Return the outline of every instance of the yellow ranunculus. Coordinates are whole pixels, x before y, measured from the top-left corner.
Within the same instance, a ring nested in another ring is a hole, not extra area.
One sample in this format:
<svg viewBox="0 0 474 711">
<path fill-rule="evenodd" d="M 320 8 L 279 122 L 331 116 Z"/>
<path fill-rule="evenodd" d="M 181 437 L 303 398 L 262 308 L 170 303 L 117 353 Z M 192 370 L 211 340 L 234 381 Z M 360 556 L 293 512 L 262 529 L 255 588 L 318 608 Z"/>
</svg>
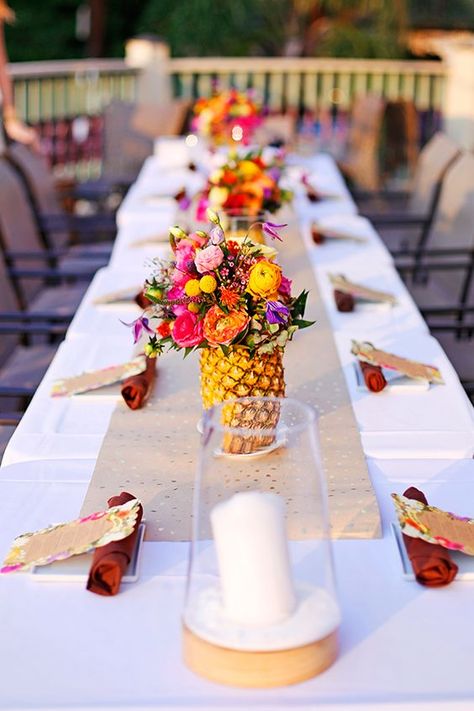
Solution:
<svg viewBox="0 0 474 711">
<path fill-rule="evenodd" d="M 208 198 L 211 206 L 215 207 L 219 207 L 223 205 L 228 198 L 229 192 L 227 188 L 225 188 L 214 186 L 209 192 Z"/>
<path fill-rule="evenodd" d="M 268 299 L 275 298 L 280 285 L 282 276 L 281 271 L 281 267 L 273 263 L 266 260 L 259 261 L 251 268 L 247 290 L 255 297 Z"/>
<path fill-rule="evenodd" d="M 250 160 L 241 160 L 238 165 L 238 170 L 242 176 L 246 180 L 252 180 L 262 172 L 260 167 Z"/>
</svg>

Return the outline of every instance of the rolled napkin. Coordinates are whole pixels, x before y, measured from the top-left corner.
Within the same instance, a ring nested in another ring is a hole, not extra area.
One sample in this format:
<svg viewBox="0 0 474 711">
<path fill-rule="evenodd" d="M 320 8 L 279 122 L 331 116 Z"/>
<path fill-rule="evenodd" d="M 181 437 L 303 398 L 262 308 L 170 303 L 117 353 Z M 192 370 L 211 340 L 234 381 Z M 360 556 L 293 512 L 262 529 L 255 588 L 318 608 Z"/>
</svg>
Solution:
<svg viewBox="0 0 474 711">
<path fill-rule="evenodd" d="M 147 297 L 146 297 L 145 293 L 142 289 L 142 291 L 138 292 L 134 298 L 135 303 L 142 309 L 146 309 L 154 303 Z"/>
<path fill-rule="evenodd" d="M 359 364 L 363 375 L 366 386 L 371 392 L 379 392 L 383 390 L 387 384 L 387 382 L 383 374 L 381 367 L 369 364 L 363 361 L 359 360 Z"/>
<path fill-rule="evenodd" d="M 325 239 L 325 235 L 321 232 L 317 228 L 313 226 L 311 229 L 311 233 L 312 239 L 315 244 L 320 245 L 324 243 Z"/>
<path fill-rule="evenodd" d="M 448 550 L 440 545 L 433 544 L 418 538 L 414 538 L 403 534 L 403 539 L 417 582 L 423 585 L 431 587 L 435 587 L 447 585 L 453 581 L 458 571 L 458 567 L 452 560 Z M 410 499 L 416 500 L 426 505 L 428 504 L 426 497 L 421 491 L 414 487 L 410 487 L 405 491 L 403 495 Z"/>
<path fill-rule="evenodd" d="M 306 192 L 307 199 L 312 203 L 314 203 L 318 202 L 322 200 L 322 197 L 313 189 L 315 188 L 307 187 Z"/>
<path fill-rule="evenodd" d="M 136 543 L 140 523 L 144 512 L 140 505 L 134 530 L 128 537 L 108 544 L 95 550 L 87 584 L 87 589 L 94 593 L 106 596 L 113 596 L 119 591 L 121 580 L 131 560 Z M 121 505 L 137 497 L 123 491 L 120 495 L 111 497 L 108 501 L 109 508 L 115 506 Z"/>
<path fill-rule="evenodd" d="M 128 407 L 133 410 L 140 409 L 146 402 L 152 390 L 154 382 L 156 378 L 156 358 L 150 358 L 146 357 L 146 370 L 137 375 L 131 376 L 124 381 L 121 388 L 121 393 L 124 400 Z"/>
<path fill-rule="evenodd" d="M 350 312 L 354 310 L 355 304 L 355 300 L 352 294 L 335 289 L 334 292 L 334 297 L 336 305 L 338 311 L 343 312 Z"/>
</svg>

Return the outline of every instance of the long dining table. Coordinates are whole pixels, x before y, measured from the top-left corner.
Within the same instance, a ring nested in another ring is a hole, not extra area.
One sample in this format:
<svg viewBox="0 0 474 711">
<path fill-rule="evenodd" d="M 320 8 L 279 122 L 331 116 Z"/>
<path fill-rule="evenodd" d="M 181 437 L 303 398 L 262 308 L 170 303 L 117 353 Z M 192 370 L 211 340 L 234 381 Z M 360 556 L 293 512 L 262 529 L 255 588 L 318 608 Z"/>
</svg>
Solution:
<svg viewBox="0 0 474 711">
<path fill-rule="evenodd" d="M 289 156 L 288 182 L 294 189 L 293 209 L 304 244 L 306 258 L 313 271 L 326 310 L 381 515 L 381 538 L 332 541 L 342 620 L 339 659 L 319 677 L 293 687 L 257 691 L 223 687 L 197 677 L 184 666 L 181 654 L 181 617 L 186 581 L 188 542 L 144 541 L 139 579 L 111 599 L 87 593 L 83 584 L 67 581 L 49 582 L 28 573 L 0 576 L 0 709 L 238 709 L 315 708 L 330 711 L 373 709 L 457 710 L 474 708 L 474 678 L 470 665 L 474 650 L 472 628 L 474 583 L 466 575 L 445 588 L 428 589 L 405 577 L 392 525 L 396 518 L 390 495 L 413 485 L 423 489 L 429 502 L 461 515 L 474 516 L 474 412 L 444 351 L 433 337 L 396 270 L 390 254 L 370 222 L 360 216 L 337 166 L 329 155 Z M 153 259 L 167 257 L 166 229 L 184 218 L 172 196 L 184 185 L 191 194 L 203 187 L 204 177 L 184 166 L 170 166 L 157 156 L 150 156 L 117 213 L 118 232 L 109 265 L 97 272 L 52 363 L 7 448 L 0 470 L 0 557 L 6 553 L 15 535 L 78 517 L 114 411 L 120 406 L 120 390 L 115 386 L 67 398 L 50 397 L 54 380 L 130 359 L 135 349 L 125 325 L 141 313 L 135 302 L 104 303 L 104 297 L 118 288 L 138 292 Z M 383 348 L 439 366 L 446 384 L 430 389 L 378 397 L 360 393 L 349 347 L 352 339 L 372 341 Z M 336 273 L 398 297 L 394 309 L 365 309 L 343 314 L 335 308 L 329 274 Z M 335 241 L 316 246 L 310 237 L 312 223 L 354 233 L 364 241 Z M 309 202 L 298 180 L 303 170 L 328 197 L 316 203 Z"/>
</svg>

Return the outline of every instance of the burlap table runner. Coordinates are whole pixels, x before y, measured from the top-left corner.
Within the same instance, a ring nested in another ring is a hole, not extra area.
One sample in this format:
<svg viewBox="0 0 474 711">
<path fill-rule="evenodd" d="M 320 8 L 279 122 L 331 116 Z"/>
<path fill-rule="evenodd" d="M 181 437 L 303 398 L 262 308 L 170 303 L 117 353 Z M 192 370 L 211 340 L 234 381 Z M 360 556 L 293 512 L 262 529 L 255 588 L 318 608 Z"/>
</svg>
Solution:
<svg viewBox="0 0 474 711">
<path fill-rule="evenodd" d="M 180 354 L 170 353 L 160 358 L 154 394 L 145 408 L 132 412 L 122 403 L 117 404 L 102 445 L 81 514 L 87 514 L 103 508 L 108 498 L 121 490 L 130 491 L 142 501 L 148 541 L 188 541 L 191 535 L 193 482 L 197 470 L 199 439 L 196 424 L 201 416 L 198 358 L 196 354 L 184 360 Z M 291 213 L 283 242 L 277 244 L 284 272 L 293 280 L 294 294 L 305 288 L 310 291 L 306 318 L 316 320 L 316 325 L 297 334 L 286 350 L 284 360 L 288 396 L 303 401 L 318 409 L 322 456 L 329 498 L 329 511 L 332 536 L 338 538 L 375 538 L 381 535 L 380 517 L 376 498 L 371 483 L 356 423 L 331 328 L 296 220 Z M 257 476 L 265 487 L 287 498 L 290 536 L 297 539 L 317 533 L 320 522 L 315 520 L 317 512 L 312 494 L 294 496 L 295 489 L 284 465 L 284 451 L 261 459 L 243 462 L 237 481 L 254 481 Z M 216 478 L 215 488 L 224 490 L 235 483 Z"/>
</svg>

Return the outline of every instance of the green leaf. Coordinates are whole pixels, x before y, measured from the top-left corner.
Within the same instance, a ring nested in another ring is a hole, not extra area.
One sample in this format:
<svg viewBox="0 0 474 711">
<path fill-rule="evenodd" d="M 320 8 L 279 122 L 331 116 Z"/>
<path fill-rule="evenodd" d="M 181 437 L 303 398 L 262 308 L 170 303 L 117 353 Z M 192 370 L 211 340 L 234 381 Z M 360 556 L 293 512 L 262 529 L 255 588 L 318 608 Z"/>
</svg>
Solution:
<svg viewBox="0 0 474 711">
<path fill-rule="evenodd" d="M 302 319 L 297 319 L 293 320 L 293 325 L 297 326 L 300 329 L 308 328 L 316 323 L 315 321 L 309 321 Z"/>
</svg>

